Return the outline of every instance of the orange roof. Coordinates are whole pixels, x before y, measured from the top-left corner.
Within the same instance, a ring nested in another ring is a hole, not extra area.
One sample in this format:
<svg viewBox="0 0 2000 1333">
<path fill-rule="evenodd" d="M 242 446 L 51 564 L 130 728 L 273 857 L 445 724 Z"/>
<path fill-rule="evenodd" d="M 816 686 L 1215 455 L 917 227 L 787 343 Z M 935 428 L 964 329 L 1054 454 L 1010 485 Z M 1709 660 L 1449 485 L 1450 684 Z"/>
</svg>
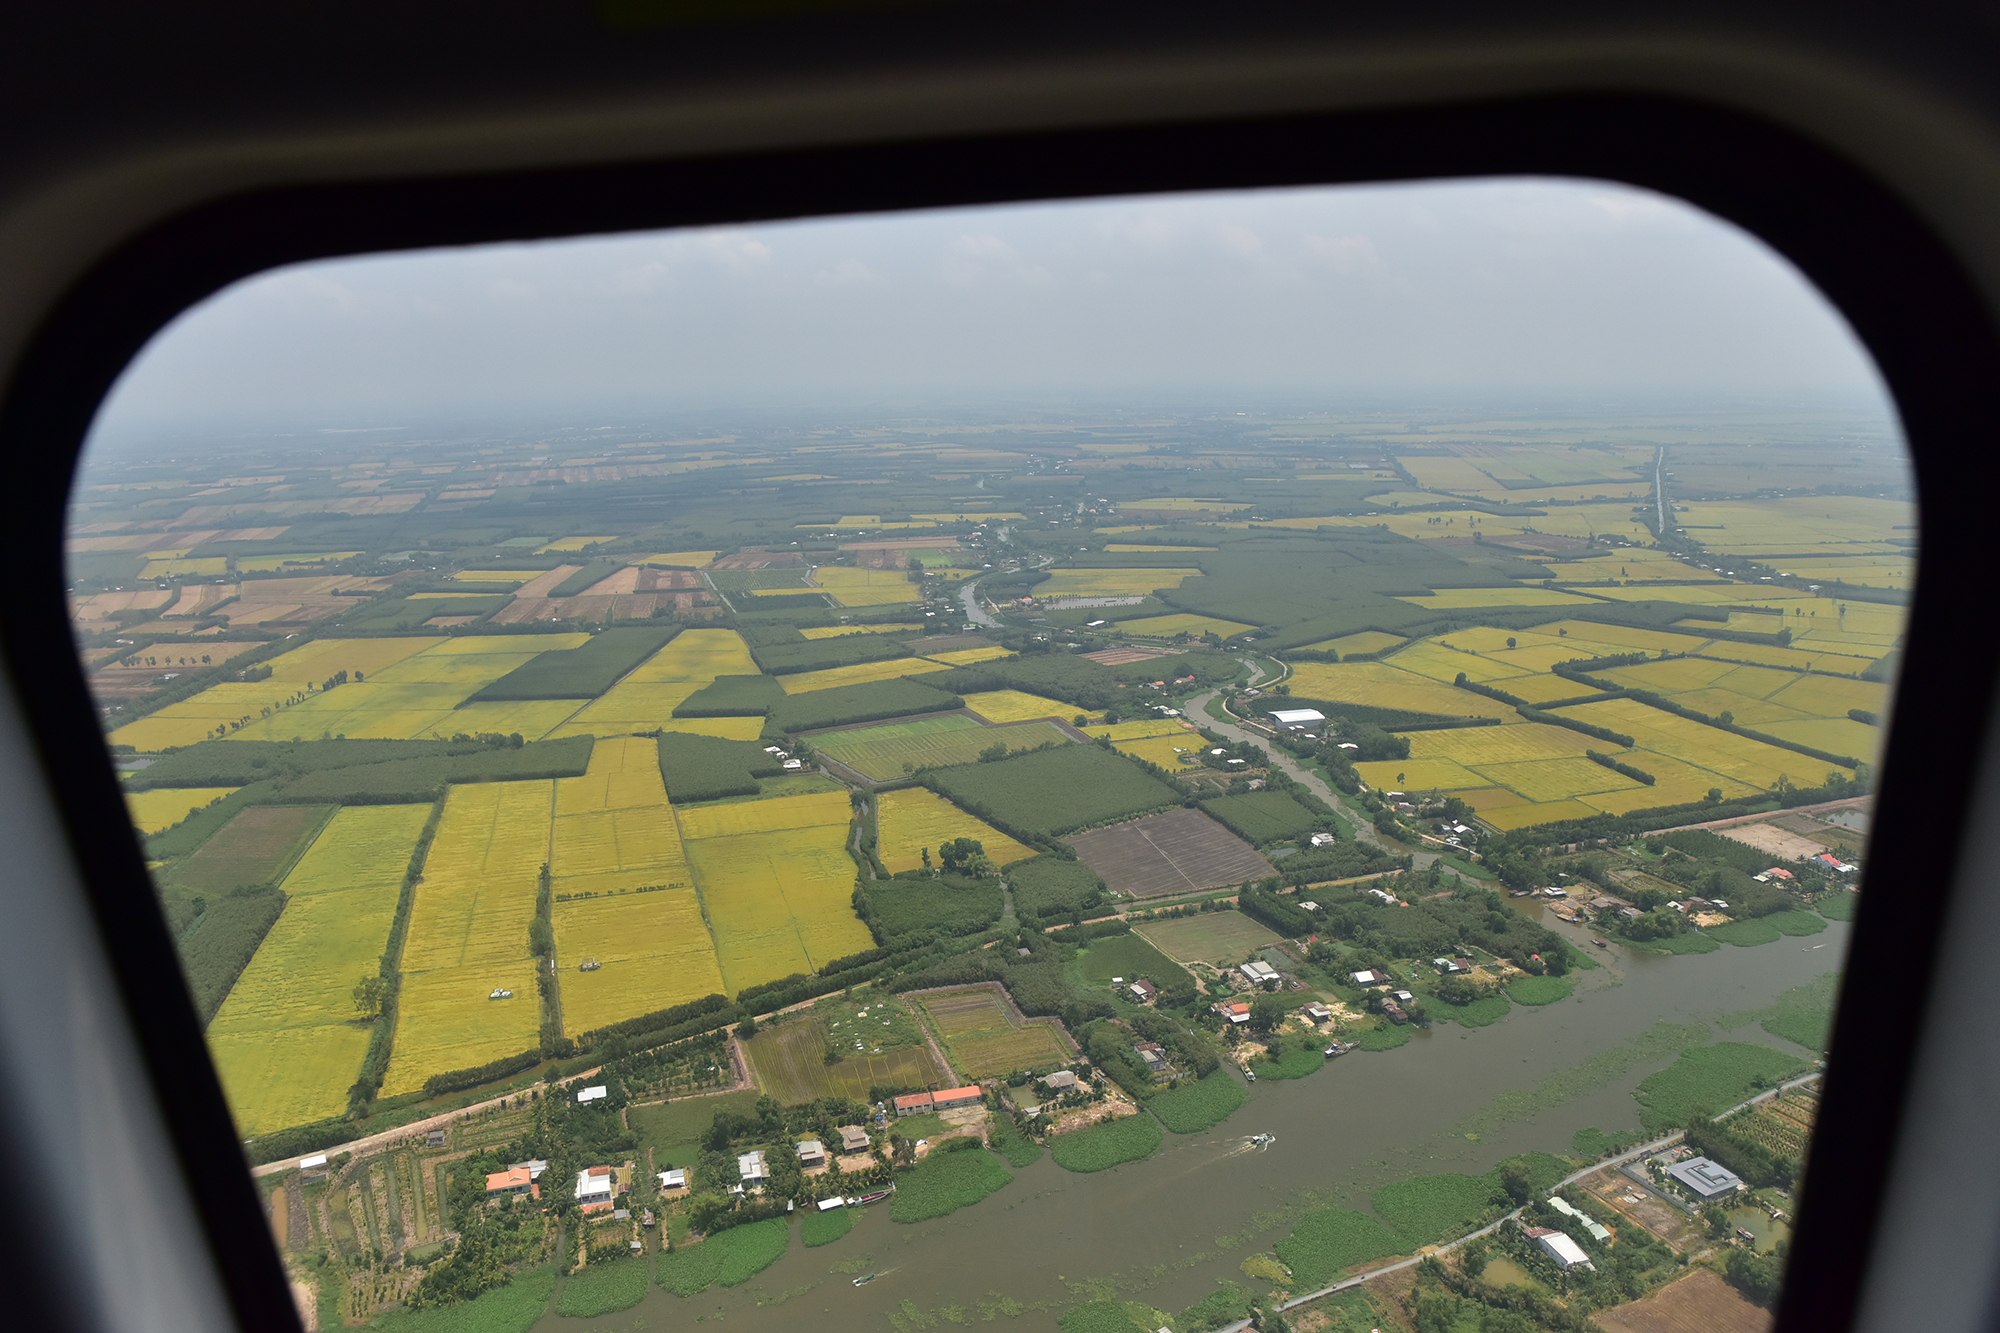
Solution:
<svg viewBox="0 0 2000 1333">
<path fill-rule="evenodd" d="M 608 1176 L 612 1174 L 612 1169 L 607 1166 L 599 1166 L 586 1169 L 589 1176 Z"/>
<path fill-rule="evenodd" d="M 930 1103 L 933 1099 L 931 1093 L 921 1093 L 899 1096 L 894 1100 L 897 1107 L 911 1106 Z"/>
<path fill-rule="evenodd" d="M 933 1096 L 933 1101 L 956 1100 L 978 1097 L 983 1099 L 983 1089 L 975 1085 L 937 1091 Z"/>
<path fill-rule="evenodd" d="M 531 1185 L 531 1171 L 525 1166 L 517 1166 L 503 1172 L 489 1174 L 486 1179 L 486 1191 L 491 1192 Z"/>
</svg>

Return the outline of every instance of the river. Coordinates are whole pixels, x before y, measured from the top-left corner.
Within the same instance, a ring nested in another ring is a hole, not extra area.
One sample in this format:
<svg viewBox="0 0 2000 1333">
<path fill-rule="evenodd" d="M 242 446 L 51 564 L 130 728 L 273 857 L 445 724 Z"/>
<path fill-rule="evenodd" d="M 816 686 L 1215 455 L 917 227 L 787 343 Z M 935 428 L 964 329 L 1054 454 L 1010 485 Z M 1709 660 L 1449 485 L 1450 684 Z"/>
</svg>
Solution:
<svg viewBox="0 0 2000 1333">
<path fill-rule="evenodd" d="M 1820 936 L 1674 958 L 1591 949 L 1604 966 L 1584 973 L 1575 996 L 1542 1009 L 1520 1007 L 1494 1026 L 1468 1031 L 1442 1023 L 1395 1052 L 1350 1054 L 1302 1081 L 1258 1083 L 1243 1108 L 1215 1132 L 1173 1136 L 1152 1159 L 1088 1176 L 1065 1172 L 1046 1156 L 980 1204 L 929 1224 L 895 1225 L 883 1205 L 864 1210 L 849 1237 L 810 1251 L 799 1245 L 746 1285 L 681 1299 L 654 1288 L 639 1307 L 589 1321 L 546 1318 L 538 1328 L 668 1329 L 720 1317 L 739 1330 L 905 1330 L 1011 1312 L 1025 1317 L 1024 1327 L 1052 1327 L 1055 1314 L 1084 1295 L 1118 1293 L 1171 1312 L 1196 1301 L 1287 1232 L 1297 1211 L 1320 1202 L 1363 1207 L 1370 1192 L 1390 1180 L 1437 1170 L 1485 1171 L 1504 1156 L 1535 1149 L 1567 1153 L 1575 1130 L 1591 1125 L 1612 1133 L 1638 1126 L 1632 1087 L 1672 1061 L 1670 1053 L 1635 1061 L 1607 1083 L 1564 1100 L 1541 1098 L 1542 1110 L 1508 1113 L 1521 1092 L 1599 1052 L 1625 1045 L 1658 1023 L 1704 1023 L 1730 1011 L 1755 1008 L 1841 964 L 1850 927 L 1836 921 Z M 861 1289 L 829 1266 L 862 1258 L 883 1276 Z M 1716 1038 L 1759 1041 L 1804 1054 L 1749 1025 Z M 1246 1150 L 1243 1137 L 1258 1131 L 1278 1136 L 1268 1151 Z"/>
</svg>

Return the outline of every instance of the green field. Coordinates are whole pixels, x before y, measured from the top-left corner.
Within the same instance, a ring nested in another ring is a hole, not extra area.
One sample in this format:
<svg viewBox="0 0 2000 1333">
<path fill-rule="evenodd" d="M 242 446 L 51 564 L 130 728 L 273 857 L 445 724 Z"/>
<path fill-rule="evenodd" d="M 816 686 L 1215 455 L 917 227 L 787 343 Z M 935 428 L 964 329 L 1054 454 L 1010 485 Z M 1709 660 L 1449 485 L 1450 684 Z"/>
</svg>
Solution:
<svg viewBox="0 0 2000 1333">
<path fill-rule="evenodd" d="M 660 1286 L 680 1297 L 692 1296 L 712 1285 L 739 1286 L 783 1256 L 790 1243 L 790 1228 L 783 1219 L 769 1219 L 718 1232 L 695 1244 L 684 1244 L 658 1258 L 655 1275 Z"/>
<path fill-rule="evenodd" d="M 934 771 L 927 780 L 944 795 L 977 816 L 1005 830 L 1024 830 L 1032 835 L 1053 836 L 1180 803 L 1178 793 L 1123 757 L 1095 746 L 1073 745 L 992 762 Z"/>
<path fill-rule="evenodd" d="M 1762 1045 L 1727 1042 L 1684 1052 L 1673 1065 L 1644 1079 L 1632 1094 L 1641 1103 L 1641 1123 L 1648 1131 L 1659 1132 L 1688 1123 L 1690 1116 L 1719 1114 L 1755 1094 L 1761 1078 L 1766 1086 L 1801 1072 L 1805 1066 L 1797 1059 Z"/>
<path fill-rule="evenodd" d="M 468 1302 L 420 1310 L 397 1308 L 375 1318 L 370 1327 L 394 1333 L 525 1333 L 544 1318 L 557 1278 L 552 1268 L 542 1266 L 517 1275 L 506 1285 L 483 1293 Z M 327 1280 L 338 1277 L 338 1270 L 329 1270 Z"/>
<path fill-rule="evenodd" d="M 595 1261 L 565 1280 L 554 1309 L 558 1315 L 575 1318 L 589 1318 L 630 1308 L 643 1300 L 650 1284 L 652 1262 L 650 1256 L 630 1256 Z"/>
<path fill-rule="evenodd" d="M 1197 1081 L 1183 1082 L 1180 1087 L 1161 1092 L 1146 1102 L 1146 1109 L 1159 1118 L 1168 1130 L 1178 1134 L 1196 1133 L 1223 1123 L 1242 1105 L 1247 1095 L 1245 1087 L 1224 1070 L 1219 1069 Z"/>
<path fill-rule="evenodd" d="M 874 782 L 898 779 L 918 769 L 962 765 L 975 761 L 982 752 L 997 744 L 1016 751 L 1069 741 L 1069 736 L 1049 722 L 1027 722 L 986 727 L 962 712 L 920 720 L 821 733 L 811 737 L 816 749 Z"/>
<path fill-rule="evenodd" d="M 855 1049 L 851 1039 L 831 1035 L 822 1021 L 808 1017 L 761 1029 L 744 1047 L 758 1086 L 788 1106 L 831 1096 L 867 1101 L 871 1087 L 920 1088 L 941 1080 L 946 1072 L 938 1068 L 926 1045 L 921 1044 L 875 1053 Z M 825 1057 L 830 1050 L 840 1058 L 830 1065 Z"/>
<path fill-rule="evenodd" d="M 1258 949 L 1277 942 L 1280 938 L 1276 933 L 1236 911 L 1229 910 L 1164 921 L 1155 921 L 1134 927 L 1134 931 L 1154 944 L 1168 957 L 1185 962 L 1202 961 L 1221 966 L 1240 962 Z"/>
<path fill-rule="evenodd" d="M 1184 970 L 1162 953 L 1144 937 L 1136 934 L 1107 936 L 1091 941 L 1076 959 L 1075 966 L 1080 974 L 1089 981 L 1101 984 L 1110 983 L 1114 977 L 1121 977 L 1128 982 L 1143 978 L 1163 987 L 1189 979 Z"/>
<path fill-rule="evenodd" d="M 1013 1175 L 997 1158 L 982 1148 L 951 1152 L 933 1151 L 913 1168 L 897 1174 L 896 1191 L 890 1202 L 891 1220 L 901 1223 L 915 1223 L 941 1217 L 978 1202 L 1013 1181 Z"/>
<path fill-rule="evenodd" d="M 1404 1252 L 1403 1244 L 1396 1235 L 1374 1218 L 1350 1210 L 1324 1209 L 1307 1213 L 1274 1248 L 1279 1257 L 1292 1269 L 1294 1286 L 1308 1290 L 1335 1282 L 1358 1264 Z"/>
<path fill-rule="evenodd" d="M 842 1238 L 852 1230 L 855 1223 L 855 1210 L 843 1207 L 824 1212 L 814 1210 L 803 1213 L 800 1230 L 804 1247 L 811 1248 L 832 1243 Z"/>
<path fill-rule="evenodd" d="M 662 1104 L 633 1106 L 626 1111 L 628 1123 L 638 1139 L 640 1150 L 651 1149 L 660 1168 L 692 1166 L 699 1154 L 699 1139 L 711 1126 L 716 1114 L 723 1111 L 745 1116 L 753 1115 L 758 1093 L 753 1090 L 677 1099 Z"/>
<path fill-rule="evenodd" d="M 1160 1122 L 1142 1113 L 1116 1119 L 1109 1122 L 1051 1137 L 1049 1147 L 1056 1163 L 1068 1170 L 1083 1173 L 1099 1171 L 1148 1157 L 1160 1147 L 1164 1137 Z"/>
<path fill-rule="evenodd" d="M 1240 795 L 1218 797 L 1201 803 L 1204 810 L 1247 841 L 1260 846 L 1280 840 L 1299 837 L 1326 826 L 1329 821 L 1309 810 L 1287 793 L 1267 790 Z"/>
<path fill-rule="evenodd" d="M 922 1003 L 961 1076 L 973 1080 L 1020 1070 L 1041 1069 L 1067 1060 L 1069 1053 L 1049 1024 L 1032 1022 L 1016 1025 L 1009 1011 L 990 990 L 978 989 L 925 996 Z"/>
</svg>

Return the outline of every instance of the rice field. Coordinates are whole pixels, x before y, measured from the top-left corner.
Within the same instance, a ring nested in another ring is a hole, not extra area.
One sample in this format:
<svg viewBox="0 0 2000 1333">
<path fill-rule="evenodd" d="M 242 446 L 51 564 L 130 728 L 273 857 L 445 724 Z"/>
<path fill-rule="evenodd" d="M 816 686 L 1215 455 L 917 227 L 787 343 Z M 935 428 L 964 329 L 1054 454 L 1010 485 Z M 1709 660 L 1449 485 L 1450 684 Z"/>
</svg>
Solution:
<svg viewBox="0 0 2000 1333">
<path fill-rule="evenodd" d="M 1255 627 L 1251 625 L 1212 617 L 1192 614 L 1173 614 L 1117 622 L 1119 632 L 1141 636 L 1169 638 L 1184 634 L 1202 635 L 1212 633 L 1224 638 L 1249 631 Z"/>
<path fill-rule="evenodd" d="M 687 852 L 713 934 L 726 994 L 797 972 L 811 972 L 825 962 L 873 947 L 873 939 L 851 909 L 856 868 L 846 849 L 852 805 L 844 791 L 682 809 L 678 812 Z"/>
<path fill-rule="evenodd" d="M 1012 839 L 925 788 L 915 787 L 882 793 L 877 799 L 878 855 L 891 874 L 921 868 L 923 849 L 936 850 L 940 845 L 955 838 L 970 837 L 981 842 L 989 859 L 1001 867 L 1037 854 L 1034 849 Z"/>
<path fill-rule="evenodd" d="M 1052 717 L 1070 721 L 1079 715 L 1089 716 L 1089 711 L 1059 701 L 1011 689 L 962 695 L 966 707 L 991 722 L 1000 723 L 1025 721 Z"/>
<path fill-rule="evenodd" d="M 1384 791 L 1395 790 L 1420 793 L 1435 790 L 1452 792 L 1492 785 L 1489 780 L 1450 759 L 1413 757 L 1409 759 L 1357 763 L 1354 768 L 1371 788 Z"/>
<path fill-rule="evenodd" d="M 1186 578 L 1199 576 L 1202 571 L 1197 568 L 1122 568 L 1118 569 L 1059 569 L 1051 572 L 1050 578 L 1036 587 L 1035 594 L 1040 598 L 1130 596 L 1144 596 L 1156 590 L 1178 587 Z"/>
<path fill-rule="evenodd" d="M 909 657 L 876 662 L 860 663 L 816 671 L 786 674 L 777 678 L 787 694 L 797 694 L 848 685 L 942 672 L 949 668 L 936 661 L 917 657 Z"/>
<path fill-rule="evenodd" d="M 919 629 L 923 626 L 913 623 L 898 623 L 894 624 L 864 624 L 823 626 L 802 628 L 800 632 L 807 640 L 815 640 L 847 636 L 864 633 L 880 633 L 891 634 Z"/>
<path fill-rule="evenodd" d="M 1825 763 L 1675 716 L 1633 701 L 1621 699 L 1575 706 L 1561 710 L 1563 714 L 1634 736 L 1638 747 L 1707 770 L 1730 781 L 1717 783 L 1727 795 L 1737 794 L 1745 787 L 1768 791 L 1780 776 L 1818 780 L 1828 767 Z"/>
<path fill-rule="evenodd" d="M 1295 665 L 1290 681 L 1294 697 L 1343 702 L 1456 716 L 1513 717 L 1513 709 L 1503 703 L 1407 672 L 1383 661 L 1346 664 L 1303 663 Z"/>
<path fill-rule="evenodd" d="M 255 1135 L 340 1114 L 369 1044 L 370 1026 L 355 1023 L 351 990 L 360 979 L 377 973 L 411 853 L 432 807 L 425 805 L 347 807 L 338 813 L 282 883 L 289 902 L 210 1024 L 207 1037 L 241 1134 Z"/>
<path fill-rule="evenodd" d="M 190 813 L 234 792 L 236 787 L 209 787 L 205 788 L 174 788 L 125 793 L 125 802 L 134 827 L 143 835 L 152 835 L 178 823 Z"/>
<path fill-rule="evenodd" d="M 231 734 L 238 739 L 280 740 L 323 735 L 389 739 L 444 738 L 477 730 L 460 717 L 457 705 L 479 689 L 546 651 L 573 649 L 589 637 L 580 633 L 539 636 L 511 635 L 447 639 L 331 690 L 320 692 Z"/>
<path fill-rule="evenodd" d="M 1585 698 L 1599 693 L 1592 688 L 1563 677 L 1540 673 L 1523 676 L 1513 676 L 1496 683 L 1496 687 L 1533 705 L 1540 705 L 1561 700 Z"/>
<path fill-rule="evenodd" d="M 688 568 L 706 568 L 720 552 L 713 551 L 681 551 L 679 552 L 657 553 L 638 558 L 633 564 Z"/>
<path fill-rule="evenodd" d="M 928 654 L 925 660 L 950 666 L 959 666 L 1011 657 L 1015 655 L 1012 650 L 997 646 L 958 650 Z"/>
<path fill-rule="evenodd" d="M 962 1078 L 975 1079 L 1053 1064 L 1066 1059 L 1069 1053 L 1047 1023 L 1017 1024 L 1009 1010 L 990 989 L 982 988 L 924 996 L 920 1002 Z"/>
<path fill-rule="evenodd" d="M 759 671 L 740 635 L 730 630 L 686 629 L 552 733 L 555 737 L 574 735 L 615 736 L 659 729 L 692 730 L 672 717 L 672 710 L 719 675 L 755 675 Z"/>
<path fill-rule="evenodd" d="M 1581 756 L 1589 748 L 1605 749 L 1606 744 L 1565 728 L 1542 724 L 1522 722 L 1508 725 L 1410 733 L 1411 758 L 1446 758 L 1472 768 L 1490 764 Z"/>
<path fill-rule="evenodd" d="M 1110 543 L 1106 545 L 1105 550 L 1110 553 L 1155 553 L 1200 552 L 1214 551 L 1219 548 L 1207 546 L 1159 545 Z"/>
<path fill-rule="evenodd" d="M 864 726 L 820 734 L 812 739 L 817 749 L 874 782 L 898 779 L 918 768 L 956 765 L 975 761 L 981 752 L 998 743 L 1011 749 L 1031 749 L 1046 743 L 1065 743 L 1071 738 L 1050 723 L 1037 721 L 986 727 L 964 714 L 955 713 L 903 722 Z"/>
<path fill-rule="evenodd" d="M 113 744 L 130 744 L 142 752 L 194 744 L 214 734 L 217 727 L 249 718 L 254 726 L 264 707 L 282 713 L 283 700 L 309 687 L 316 693 L 321 682 L 343 669 L 368 676 L 443 642 L 435 637 L 315 640 L 270 660 L 271 678 L 255 682 L 225 682 L 115 730 L 107 739 Z"/>
<path fill-rule="evenodd" d="M 905 571 L 857 568 L 842 566 L 824 566 L 813 571 L 813 582 L 830 594 L 838 605 L 845 607 L 860 607 L 914 602 L 919 599 L 919 590 Z"/>
<path fill-rule="evenodd" d="M 384 1087 L 386 1096 L 416 1090 L 431 1074 L 481 1064 L 535 1046 L 539 1027 L 533 961 L 528 952 L 527 927 L 533 916 L 539 868 L 549 859 L 555 782 L 535 781 L 452 786 L 415 895 L 402 961 L 403 977 L 394 1052 Z M 487 994 L 497 986 L 515 991 L 513 1000 L 488 1001 Z"/>
<path fill-rule="evenodd" d="M 516 571 L 464 570 L 449 575 L 453 581 L 482 584 L 526 584 L 542 577 L 549 571 L 536 569 Z"/>
<path fill-rule="evenodd" d="M 204 558 L 181 558 L 149 559 L 140 572 L 140 579 L 149 580 L 176 577 L 214 577 L 226 574 L 227 562 L 225 557 L 208 557 Z"/>
<path fill-rule="evenodd" d="M 1198 734 L 1184 732 L 1179 734 L 1113 742 L 1113 749 L 1171 771 L 1183 765 L 1183 755 L 1198 755 L 1205 742 Z"/>
<path fill-rule="evenodd" d="M 1115 742 L 1133 739 L 1162 736 L 1195 736 L 1199 739 L 1196 733 L 1179 718 L 1163 717 L 1146 717 L 1117 723 L 1093 725 L 1085 728 L 1085 733 L 1093 740 L 1108 737 Z"/>
<path fill-rule="evenodd" d="M 617 534 L 605 535 L 569 536 L 552 541 L 538 548 L 536 554 L 577 551 L 591 545 L 617 540 Z M 714 553 L 709 553 L 711 560 Z"/>
<path fill-rule="evenodd" d="M 1366 630 L 1305 646 L 1310 651 L 1332 651 L 1343 657 L 1355 653 L 1377 653 L 1405 642 L 1404 637 L 1381 631 Z"/>
<path fill-rule="evenodd" d="M 1397 599 L 1425 609 L 1454 609 L 1505 606 L 1583 605 L 1591 603 L 1591 598 L 1554 589 L 1522 585 L 1501 587 L 1449 589 L 1440 590 L 1427 597 L 1405 596 Z"/>
</svg>

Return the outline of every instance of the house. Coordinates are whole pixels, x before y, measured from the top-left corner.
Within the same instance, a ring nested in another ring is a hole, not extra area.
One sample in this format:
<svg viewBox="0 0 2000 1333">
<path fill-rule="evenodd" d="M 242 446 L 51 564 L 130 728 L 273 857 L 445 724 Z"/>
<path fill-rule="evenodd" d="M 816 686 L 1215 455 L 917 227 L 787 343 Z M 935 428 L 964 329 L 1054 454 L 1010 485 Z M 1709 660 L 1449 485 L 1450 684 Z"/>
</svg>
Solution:
<svg viewBox="0 0 2000 1333">
<path fill-rule="evenodd" d="M 1254 986 L 1279 981 L 1279 975 L 1276 969 L 1269 964 L 1261 961 L 1252 961 L 1244 964 L 1238 970 L 1245 980 Z"/>
<path fill-rule="evenodd" d="M 1283 726 L 1301 725 L 1326 722 L 1326 717 L 1322 712 L 1312 709 L 1290 709 L 1286 710 L 1274 710 L 1270 715 L 1273 721 Z"/>
<path fill-rule="evenodd" d="M 1384 986 L 1392 984 L 1392 979 L 1387 973 L 1373 970 L 1364 970 L 1351 973 L 1351 979 L 1354 985 L 1363 987 Z"/>
<path fill-rule="evenodd" d="M 1309 845 L 1316 847 L 1333 845 L 1337 840 L 1336 836 L 1329 832 L 1315 832 L 1309 836 Z"/>
<path fill-rule="evenodd" d="M 1065 1069 L 1054 1072 L 1041 1078 L 1040 1082 L 1052 1092 L 1060 1092 L 1074 1089 L 1078 1084 L 1077 1074 Z"/>
<path fill-rule="evenodd" d="M 447 1134 L 445 1130 L 430 1130 L 426 1137 L 426 1148 L 442 1148 L 448 1146 L 447 1139 Z"/>
<path fill-rule="evenodd" d="M 1564 1233 L 1541 1227 L 1526 1227 L 1523 1231 L 1539 1249 L 1554 1261 L 1559 1269 L 1564 1272 L 1580 1267 L 1595 1272 L 1594 1266 L 1579 1245 Z"/>
<path fill-rule="evenodd" d="M 827 1159 L 824 1145 L 817 1139 L 798 1142 L 796 1151 L 802 1167 L 816 1167 L 825 1165 Z"/>
<path fill-rule="evenodd" d="M 486 1178 L 485 1192 L 489 1198 L 496 1195 L 514 1196 L 529 1194 L 539 1198 L 539 1189 L 533 1182 L 530 1172 L 525 1166 L 514 1166 L 503 1172 L 489 1174 Z"/>
<path fill-rule="evenodd" d="M 548 1162 L 544 1160 L 532 1159 L 522 1163 L 514 1164 L 515 1168 L 524 1168 L 529 1172 L 531 1181 L 539 1181 L 540 1177 L 548 1169 Z"/>
<path fill-rule="evenodd" d="M 1160 1046 L 1156 1043 L 1147 1042 L 1135 1044 L 1135 1051 L 1146 1066 L 1149 1073 L 1155 1080 L 1166 1079 L 1170 1072 L 1168 1063 Z"/>
<path fill-rule="evenodd" d="M 687 1172 L 683 1169 L 671 1169 L 658 1173 L 660 1187 L 663 1191 L 683 1189 L 687 1188 Z"/>
<path fill-rule="evenodd" d="M 1771 879 L 1777 879 L 1790 882 L 1796 878 L 1793 873 L 1781 867 L 1772 867 L 1756 878 L 1763 879 L 1767 877 Z"/>
<path fill-rule="evenodd" d="M 1142 979 L 1132 982 L 1129 988 L 1137 1000 L 1142 1003 L 1149 1003 L 1158 995 L 1158 987 L 1149 981 Z"/>
<path fill-rule="evenodd" d="M 1246 1023 L 1250 1015 L 1251 1005 L 1245 1001 L 1229 1001 L 1219 1002 L 1212 1006 L 1213 1011 L 1222 1016 L 1231 1023 Z"/>
<path fill-rule="evenodd" d="M 896 1097 L 894 1101 L 894 1110 L 898 1117 L 928 1113 L 933 1109 L 933 1100 L 931 1094 L 927 1092 Z"/>
<path fill-rule="evenodd" d="M 859 1126 L 843 1126 L 836 1131 L 841 1135 L 843 1153 L 850 1154 L 867 1151 L 870 1145 L 869 1137 L 865 1129 Z"/>
<path fill-rule="evenodd" d="M 1301 900 L 1297 905 L 1303 910 L 1314 912 L 1319 911 L 1319 905 L 1316 901 L 1306 900 Z"/>
<path fill-rule="evenodd" d="M 578 1092 L 575 1100 L 579 1105 L 606 1098 L 608 1094 L 607 1086 L 599 1085 L 584 1088 Z"/>
<path fill-rule="evenodd" d="M 758 1182 L 770 1179 L 770 1174 L 764 1151 L 759 1149 L 738 1156 L 739 1178 L 745 1182 Z"/>
<path fill-rule="evenodd" d="M 575 1200 L 587 1210 L 599 1207 L 609 1207 L 616 1190 L 616 1178 L 612 1168 L 605 1166 L 588 1168 L 578 1173 L 574 1194 Z"/>
<path fill-rule="evenodd" d="M 1300 1012 L 1307 1021 L 1317 1024 L 1326 1022 L 1331 1020 L 1332 1014 L 1325 1006 L 1315 1003 L 1303 1007 Z"/>
<path fill-rule="evenodd" d="M 1394 1025 L 1403 1025 L 1409 1021 L 1409 1017 L 1396 1001 L 1387 999 L 1384 1003 L 1384 1012 Z"/>
<path fill-rule="evenodd" d="M 1371 888 L 1366 890 L 1366 894 L 1376 899 L 1384 905 L 1397 905 L 1399 900 L 1386 891 L 1379 888 Z"/>
<path fill-rule="evenodd" d="M 1697 1157 L 1665 1168 L 1668 1175 L 1703 1201 L 1709 1201 L 1735 1192 L 1744 1188 L 1744 1182 L 1734 1173 L 1705 1157 Z"/>
<path fill-rule="evenodd" d="M 1397 990 L 1393 992 L 1393 999 L 1401 1004 L 1410 1004 L 1415 998 L 1412 992 L 1405 990 Z"/>
<path fill-rule="evenodd" d="M 1573 1219 L 1599 1243 L 1609 1243 L 1612 1238 L 1611 1232 L 1601 1224 L 1570 1204 L 1559 1196 L 1552 1196 L 1549 1201 L 1550 1206 L 1557 1211 Z"/>
<path fill-rule="evenodd" d="M 962 1087 L 938 1091 L 931 1098 L 932 1108 L 939 1111 L 969 1106 L 983 1106 L 985 1102 L 984 1090 L 976 1085 Z"/>
<path fill-rule="evenodd" d="M 630 1213 L 629 1209 L 621 1208 L 615 1208 L 612 1215 L 615 1220 L 630 1220 Z"/>
</svg>

